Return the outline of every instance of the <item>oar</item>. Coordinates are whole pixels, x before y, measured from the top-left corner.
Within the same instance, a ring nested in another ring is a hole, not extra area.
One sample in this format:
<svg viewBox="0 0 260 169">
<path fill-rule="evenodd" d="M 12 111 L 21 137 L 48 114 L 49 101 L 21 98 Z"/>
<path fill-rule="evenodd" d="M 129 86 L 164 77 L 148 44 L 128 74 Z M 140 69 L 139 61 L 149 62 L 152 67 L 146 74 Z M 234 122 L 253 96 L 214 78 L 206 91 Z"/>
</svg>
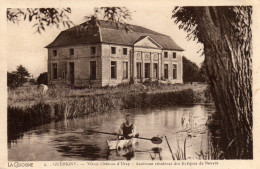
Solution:
<svg viewBox="0 0 260 169">
<path fill-rule="evenodd" d="M 150 140 L 153 144 L 161 144 L 162 142 L 162 138 L 158 137 L 153 137 L 150 139 L 151 138 L 147 138 L 139 137 L 139 134 L 136 134 L 135 138 L 140 139 L 146 140 Z M 90 129 L 85 129 L 84 132 L 87 133 L 98 133 L 112 135 L 119 136 L 123 136 L 123 135 L 115 133 L 111 133 L 98 131 L 88 130 Z"/>
</svg>

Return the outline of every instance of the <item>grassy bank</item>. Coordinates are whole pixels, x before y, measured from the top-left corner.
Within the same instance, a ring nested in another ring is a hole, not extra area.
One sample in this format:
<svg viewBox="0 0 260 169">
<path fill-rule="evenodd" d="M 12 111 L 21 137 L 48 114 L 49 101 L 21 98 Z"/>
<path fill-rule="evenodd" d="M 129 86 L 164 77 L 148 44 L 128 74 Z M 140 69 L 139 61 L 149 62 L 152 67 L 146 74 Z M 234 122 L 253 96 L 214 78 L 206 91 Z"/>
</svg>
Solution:
<svg viewBox="0 0 260 169">
<path fill-rule="evenodd" d="M 52 120 L 59 120 L 65 118 L 73 118 L 86 115 L 101 114 L 109 112 L 116 109 L 144 108 L 154 106 L 187 105 L 197 103 L 202 103 L 206 102 L 205 91 L 207 86 L 202 84 L 190 85 L 191 84 L 181 85 L 166 85 L 150 84 L 145 86 L 139 85 L 123 85 L 116 87 L 93 89 L 83 89 L 79 90 L 59 87 L 60 88 L 51 88 L 46 94 L 42 94 L 40 90 L 33 86 L 25 88 L 19 88 L 8 91 L 8 132 L 9 134 L 15 131 L 23 131 L 38 125 L 50 122 Z"/>
<path fill-rule="evenodd" d="M 45 95 L 35 86 L 21 87 L 14 89 L 8 89 L 8 106 L 24 107 L 29 105 L 30 106 L 41 101 L 50 103 L 59 102 L 60 99 L 65 98 L 80 98 L 87 97 L 95 95 L 96 96 L 109 96 L 122 97 L 131 94 L 136 93 L 134 94 L 142 93 L 153 94 L 182 91 L 186 89 L 191 89 L 195 94 L 197 98 L 196 103 L 203 103 L 207 100 L 205 99 L 204 92 L 208 86 L 204 84 L 181 84 L 167 85 L 154 83 L 150 83 L 145 85 L 145 89 L 141 84 L 133 85 L 120 85 L 116 87 L 95 88 L 87 89 L 75 89 L 63 87 L 51 87 Z"/>
</svg>

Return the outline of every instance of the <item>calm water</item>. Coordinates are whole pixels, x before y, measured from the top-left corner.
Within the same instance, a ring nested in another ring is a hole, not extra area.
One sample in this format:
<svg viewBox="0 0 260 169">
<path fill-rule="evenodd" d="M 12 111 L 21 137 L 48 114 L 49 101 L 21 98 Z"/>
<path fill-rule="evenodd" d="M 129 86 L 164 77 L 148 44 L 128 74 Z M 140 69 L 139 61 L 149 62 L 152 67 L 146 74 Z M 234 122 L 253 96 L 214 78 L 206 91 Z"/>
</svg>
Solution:
<svg viewBox="0 0 260 169">
<path fill-rule="evenodd" d="M 108 152 L 106 141 L 115 138 L 115 136 L 100 134 L 95 134 L 89 135 L 82 132 L 85 128 L 91 127 L 98 131 L 113 132 L 118 131 L 120 124 L 124 122 L 124 114 L 129 113 L 133 113 L 133 120 L 137 127 L 137 130 L 141 137 L 151 138 L 158 135 L 163 137 L 166 135 L 173 152 L 176 153 L 179 146 L 183 151 L 184 141 L 186 138 L 186 157 L 189 159 L 198 159 L 198 154 L 201 150 L 205 153 L 208 149 L 208 131 L 205 125 L 209 114 L 213 112 L 213 108 L 209 106 L 196 105 L 189 107 L 174 107 L 147 109 L 118 110 L 111 115 L 91 117 L 72 119 L 55 122 L 35 128 L 31 131 L 23 133 L 23 137 L 13 140 L 9 143 L 8 152 L 9 160 L 19 161 L 20 160 L 32 161 L 69 160 L 153 160 L 171 160 L 172 158 L 167 144 L 164 137 L 162 144 L 158 145 L 146 140 L 139 140 L 135 147 L 135 152 L 129 152 L 129 150 L 112 151 Z"/>
</svg>

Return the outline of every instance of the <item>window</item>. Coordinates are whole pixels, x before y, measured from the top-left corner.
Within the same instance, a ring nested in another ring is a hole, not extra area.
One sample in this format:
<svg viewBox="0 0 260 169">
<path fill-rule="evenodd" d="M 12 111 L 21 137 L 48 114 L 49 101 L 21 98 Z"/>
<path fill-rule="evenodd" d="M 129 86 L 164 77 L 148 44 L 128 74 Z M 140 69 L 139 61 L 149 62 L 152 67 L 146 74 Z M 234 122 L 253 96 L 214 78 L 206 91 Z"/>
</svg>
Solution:
<svg viewBox="0 0 260 169">
<path fill-rule="evenodd" d="M 176 58 L 176 52 L 173 52 L 173 58 Z"/>
<path fill-rule="evenodd" d="M 96 53 L 96 47 L 91 47 L 91 55 L 95 55 Z"/>
<path fill-rule="evenodd" d="M 158 79 L 158 64 L 156 63 L 154 63 L 153 70 L 153 75 L 155 79 Z"/>
<path fill-rule="evenodd" d="M 90 61 L 90 79 L 92 80 L 96 80 L 96 61 Z"/>
<path fill-rule="evenodd" d="M 164 78 L 167 79 L 168 79 L 168 64 L 164 64 Z"/>
<path fill-rule="evenodd" d="M 123 48 L 123 55 L 127 55 L 127 48 Z"/>
<path fill-rule="evenodd" d="M 57 75 L 58 77 L 57 72 L 57 63 L 54 63 L 52 64 L 53 68 L 53 79 L 57 79 Z"/>
<path fill-rule="evenodd" d="M 53 50 L 53 56 L 57 56 L 57 50 Z"/>
<path fill-rule="evenodd" d="M 123 62 L 123 79 L 128 79 L 128 62 Z"/>
<path fill-rule="evenodd" d="M 74 54 L 74 49 L 72 48 L 70 49 L 69 50 L 70 56 L 73 56 Z"/>
<path fill-rule="evenodd" d="M 173 79 L 177 79 L 177 65 L 175 64 L 173 64 Z"/>
<path fill-rule="evenodd" d="M 116 47 L 111 47 L 111 52 L 112 54 L 116 54 Z"/>
<path fill-rule="evenodd" d="M 116 79 L 116 61 L 111 61 L 111 77 L 112 79 Z"/>
<path fill-rule="evenodd" d="M 137 79 L 141 79 L 141 63 L 139 62 L 136 63 L 137 71 Z"/>
<path fill-rule="evenodd" d="M 145 63 L 145 78 L 150 78 L 150 63 Z"/>
<path fill-rule="evenodd" d="M 164 52 L 164 58 L 168 58 L 168 52 Z"/>
</svg>

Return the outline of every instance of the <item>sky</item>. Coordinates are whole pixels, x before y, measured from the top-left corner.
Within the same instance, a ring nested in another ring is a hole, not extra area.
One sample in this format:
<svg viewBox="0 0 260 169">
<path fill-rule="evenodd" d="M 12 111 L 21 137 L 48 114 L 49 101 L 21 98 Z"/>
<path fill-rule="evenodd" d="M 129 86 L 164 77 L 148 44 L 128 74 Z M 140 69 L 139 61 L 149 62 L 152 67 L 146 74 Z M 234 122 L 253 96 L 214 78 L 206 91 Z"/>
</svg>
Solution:
<svg viewBox="0 0 260 169">
<path fill-rule="evenodd" d="M 62 27 L 59 29 L 54 26 L 48 28 L 40 34 L 36 33 L 36 29 L 32 27 L 34 23 L 21 21 L 19 24 L 14 24 L 10 22 L 7 22 L 7 35 L 8 39 L 7 44 L 7 67 L 8 71 L 14 71 L 18 65 L 24 65 L 33 76 L 34 77 L 38 77 L 40 73 L 47 72 L 47 49 L 43 48 L 54 40 L 61 31 L 67 29 Z M 203 46 L 191 40 L 189 42 L 186 37 L 187 33 L 182 30 L 179 30 L 178 26 L 174 22 L 171 18 L 174 7 L 169 5 L 164 6 L 164 8 L 155 8 L 148 5 L 144 6 L 126 6 L 132 14 L 132 19 L 127 23 L 142 26 L 155 31 L 168 35 L 180 46 L 186 50 L 183 53 L 183 55 L 193 62 L 195 62 L 199 67 L 205 58 L 198 52 Z M 95 6 L 90 5 L 86 8 L 72 8 L 72 12 L 69 16 L 73 23 L 77 25 L 84 22 L 84 16 L 89 16 L 94 13 Z"/>
</svg>

